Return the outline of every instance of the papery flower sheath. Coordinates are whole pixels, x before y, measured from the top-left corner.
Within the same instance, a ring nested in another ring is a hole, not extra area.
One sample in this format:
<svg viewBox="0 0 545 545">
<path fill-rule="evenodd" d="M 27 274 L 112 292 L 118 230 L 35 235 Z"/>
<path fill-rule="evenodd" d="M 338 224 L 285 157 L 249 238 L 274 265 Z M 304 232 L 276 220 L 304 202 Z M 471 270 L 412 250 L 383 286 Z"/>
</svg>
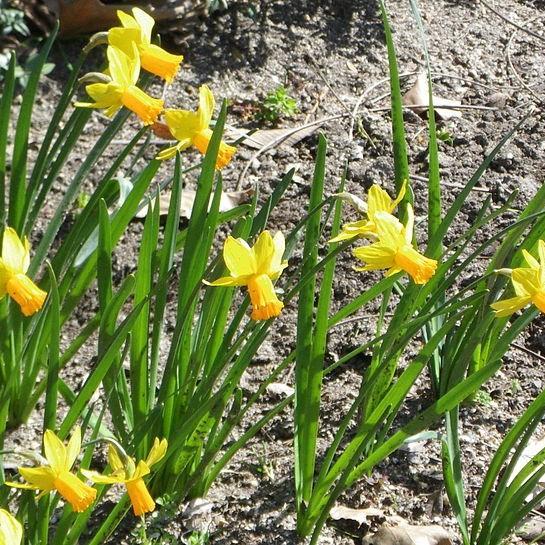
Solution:
<svg viewBox="0 0 545 545">
<path fill-rule="evenodd" d="M 23 531 L 21 523 L 7 511 L 3 509 L 0 509 L 0 545 L 20 545 L 21 541 L 22 541 Z"/>
<path fill-rule="evenodd" d="M 4 231 L 2 245 L 2 254 L 0 258 L 0 299 L 7 294 L 20 305 L 21 311 L 25 316 L 29 316 L 35 313 L 41 309 L 47 296 L 46 292 L 37 287 L 35 283 L 26 275 L 30 262 L 30 246 L 27 238 L 20 239 L 14 229 L 6 227 Z"/>
<path fill-rule="evenodd" d="M 111 28 L 108 33 L 108 41 L 110 45 L 119 49 L 129 56 L 133 55 L 132 43 L 136 45 L 142 68 L 162 78 L 170 84 L 173 80 L 183 59 L 182 55 L 173 55 L 157 45 L 151 43 L 152 32 L 155 22 L 153 18 L 140 8 L 134 7 L 131 15 L 118 9 L 117 14 L 122 26 Z"/>
<path fill-rule="evenodd" d="M 143 478 L 150 473 L 150 468 L 164 457 L 168 446 L 167 440 L 155 438 L 154 443 L 145 461 L 141 460 L 136 464 L 134 459 L 125 455 L 120 456 L 117 450 L 113 445 L 109 445 L 108 458 L 109 463 L 112 473 L 105 475 L 92 471 L 82 470 L 83 474 L 95 483 L 108 484 L 123 483 L 125 486 L 133 507 L 133 511 L 136 516 L 141 516 L 155 509 L 155 503 L 148 490 Z"/>
<path fill-rule="evenodd" d="M 408 219 L 406 227 L 394 216 L 385 212 L 377 212 L 374 218 L 376 229 L 377 242 L 353 250 L 353 255 L 367 264 L 363 267 L 356 268 L 356 270 L 363 271 L 388 269 L 387 276 L 403 271 L 408 273 L 416 284 L 425 284 L 433 275 L 437 267 L 437 261 L 426 257 L 416 250 L 412 244 L 414 220 L 412 208 L 409 204 L 407 208 Z"/>
<path fill-rule="evenodd" d="M 165 109 L 164 114 L 164 119 L 172 136 L 178 140 L 178 144 L 160 151 L 156 158 L 161 160 L 172 158 L 178 151 L 182 151 L 193 145 L 202 155 L 206 153 L 213 132 L 209 127 L 215 107 L 214 96 L 208 86 L 204 85 L 199 88 L 199 106 L 197 112 L 177 109 Z M 227 165 L 236 151 L 235 147 L 229 145 L 222 141 L 220 145 L 216 162 L 216 168 L 221 169 Z"/>
<path fill-rule="evenodd" d="M 253 309 L 250 317 L 255 320 L 266 320 L 279 315 L 284 305 L 278 298 L 274 288 L 273 282 L 278 278 L 287 265 L 287 261 L 282 261 L 285 248 L 284 234 L 277 232 L 273 238 L 268 231 L 263 231 L 259 236 L 254 246 L 250 247 L 246 241 L 240 238 L 236 239 L 229 236 L 224 245 L 223 254 L 225 263 L 231 274 L 230 276 L 220 278 L 212 282 L 204 282 L 212 286 L 247 286 Z"/>
<path fill-rule="evenodd" d="M 42 491 L 41 496 L 55 490 L 69 503 L 76 512 L 83 512 L 93 503 L 96 497 L 97 491 L 79 479 L 75 474 L 70 471 L 81 449 L 81 431 L 78 426 L 74 431 L 66 447 L 52 430 L 46 430 L 43 441 L 44 445 L 44 452 L 47 465 L 36 467 L 19 467 L 18 471 L 27 483 L 8 482 L 7 485 L 18 488 L 22 488 Z"/>
<path fill-rule="evenodd" d="M 111 81 L 107 83 L 93 83 L 86 86 L 86 91 L 95 102 L 76 102 L 75 106 L 79 107 L 104 109 L 107 116 L 111 117 L 123 106 L 136 113 L 145 125 L 154 124 L 163 109 L 163 100 L 153 98 L 136 86 L 140 71 L 140 60 L 136 45 L 131 43 L 133 54 L 129 55 L 117 48 L 110 45 L 107 49 L 108 67 L 107 74 Z"/>
<path fill-rule="evenodd" d="M 363 237 L 377 234 L 377 229 L 375 219 L 377 212 L 384 212 L 392 214 L 405 195 L 406 191 L 406 183 L 404 183 L 397 197 L 393 199 L 377 184 L 373 184 L 369 191 L 366 206 L 366 219 L 361 220 L 344 224 L 341 231 L 337 236 L 330 240 L 330 242 L 337 242 L 351 239 L 357 237 Z"/>
<path fill-rule="evenodd" d="M 515 297 L 510 298 L 498 301 L 490 306 L 495 310 L 496 317 L 506 317 L 531 304 L 538 308 L 542 313 L 545 313 L 545 242 L 541 239 L 538 244 L 538 254 L 539 260 L 532 256 L 528 251 L 524 250 L 522 252 L 528 267 L 522 267 L 507 271 L 510 277 L 515 293 Z"/>
</svg>

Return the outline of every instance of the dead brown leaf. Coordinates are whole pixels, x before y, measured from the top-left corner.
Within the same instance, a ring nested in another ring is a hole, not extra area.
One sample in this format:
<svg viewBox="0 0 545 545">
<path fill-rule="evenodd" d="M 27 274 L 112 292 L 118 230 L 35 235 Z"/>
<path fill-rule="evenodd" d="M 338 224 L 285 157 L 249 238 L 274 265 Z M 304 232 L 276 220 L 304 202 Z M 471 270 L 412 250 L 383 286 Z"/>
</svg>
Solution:
<svg viewBox="0 0 545 545">
<path fill-rule="evenodd" d="M 237 139 L 243 138 L 241 143 L 254 149 L 271 148 L 282 145 L 292 146 L 317 131 L 320 126 L 319 123 L 311 126 L 306 126 L 286 128 L 258 130 L 250 134 L 249 130 L 232 127 L 225 133 L 233 139 Z"/>
<path fill-rule="evenodd" d="M 253 187 L 243 191 L 227 192 L 222 193 L 220 201 L 219 212 L 226 212 L 243 203 L 248 202 L 253 194 Z M 190 189 L 184 189 L 181 196 L 180 215 L 182 217 L 189 218 L 191 214 L 192 208 L 195 200 L 196 192 Z M 171 195 L 171 191 L 163 191 L 159 197 L 160 215 L 164 215 L 168 214 L 169 206 Z M 135 217 L 140 218 L 146 218 L 148 207 L 146 204 L 142 209 L 138 211 Z"/>
<path fill-rule="evenodd" d="M 428 98 L 428 86 L 426 73 L 421 72 L 418 76 L 416 81 L 409 91 L 404 95 L 402 100 L 404 105 L 411 106 L 422 106 L 419 108 L 414 108 L 414 111 L 419 114 L 426 112 L 429 105 Z M 441 106 L 460 106 L 461 102 L 457 100 L 452 100 L 433 95 L 433 102 L 436 115 L 445 120 L 462 116 L 461 110 L 441 108 Z"/>
<path fill-rule="evenodd" d="M 424 526 L 418 526 L 405 524 L 397 526 L 389 526 L 385 524 L 372 536 L 363 538 L 362 545 L 452 545 L 452 541 L 447 531 L 441 527 L 436 525 Z"/>
</svg>

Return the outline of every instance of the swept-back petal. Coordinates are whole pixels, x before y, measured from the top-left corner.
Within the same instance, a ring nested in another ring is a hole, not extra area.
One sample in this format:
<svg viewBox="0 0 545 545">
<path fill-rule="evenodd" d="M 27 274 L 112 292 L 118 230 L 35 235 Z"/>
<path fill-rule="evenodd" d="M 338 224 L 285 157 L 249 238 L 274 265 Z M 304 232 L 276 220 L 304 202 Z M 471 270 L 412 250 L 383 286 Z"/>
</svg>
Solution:
<svg viewBox="0 0 545 545">
<path fill-rule="evenodd" d="M 116 448 L 110 444 L 108 448 L 108 461 L 111 468 L 113 472 L 125 471 L 125 467 L 118 453 Z"/>
<path fill-rule="evenodd" d="M 18 471 L 25 480 L 31 485 L 37 489 L 48 491 L 55 489 L 54 482 L 56 477 L 56 473 L 51 467 L 39 467 L 35 468 L 19 467 Z"/>
<path fill-rule="evenodd" d="M 511 298 L 507 299 L 496 302 L 490 305 L 495 312 L 496 317 L 504 317 L 509 316 L 526 306 L 531 300 L 531 296 L 518 296 Z"/>
<path fill-rule="evenodd" d="M 221 277 L 211 282 L 204 280 L 203 279 L 203 283 L 210 286 L 217 286 L 224 287 L 239 286 L 246 285 L 252 275 L 243 275 L 236 277 Z"/>
<path fill-rule="evenodd" d="M 97 472 L 83 469 L 80 469 L 81 472 L 86 478 L 95 483 L 102 484 L 106 484 L 125 483 L 125 473 L 115 473 L 108 475 L 104 475 Z"/>
<path fill-rule="evenodd" d="M 256 266 L 256 274 L 269 274 L 270 265 L 275 252 L 275 246 L 273 240 L 273 238 L 268 230 L 264 230 L 258 237 L 253 247 L 253 251 L 255 256 Z"/>
<path fill-rule="evenodd" d="M 522 251 L 524 258 L 529 266 L 532 268 L 539 269 L 540 265 L 538 260 L 530 254 L 527 250 L 523 249 Z"/>
<path fill-rule="evenodd" d="M 22 539 L 23 532 L 21 523 L 7 511 L 3 509 L 0 509 L 0 545 L 19 545 Z"/>
<path fill-rule="evenodd" d="M 135 7 L 132 10 L 133 15 L 141 30 L 143 39 L 146 43 L 150 43 L 153 29 L 155 22 L 153 18 L 141 8 Z"/>
<path fill-rule="evenodd" d="M 356 248 L 352 252 L 355 257 L 363 261 L 368 264 L 360 270 L 368 270 L 387 269 L 393 267 L 395 264 L 395 252 L 390 245 L 378 242 L 370 245 Z"/>
<path fill-rule="evenodd" d="M 44 450 L 45 456 L 53 470 L 57 471 L 69 469 L 67 461 L 67 449 L 63 443 L 53 431 L 48 429 L 44 435 Z"/>
<path fill-rule="evenodd" d="M 186 110 L 176 109 L 166 109 L 164 112 L 164 118 L 167 125 L 173 136 L 180 141 L 188 141 L 191 143 L 196 134 L 201 130 L 199 115 L 197 113 Z"/>
<path fill-rule="evenodd" d="M 141 478 L 146 475 L 148 475 L 151 471 L 149 467 L 146 463 L 146 462 L 142 460 L 140 461 L 139 461 L 133 474 L 128 480 L 127 478 L 127 482 L 133 481 Z"/>
<path fill-rule="evenodd" d="M 381 188 L 378 184 L 373 184 L 368 193 L 368 217 L 372 220 L 377 212 L 385 212 L 390 213 L 393 211 L 392 200 L 386 191 Z"/>
<path fill-rule="evenodd" d="M 13 275 L 5 266 L 3 262 L 2 258 L 0 258 L 0 299 L 6 295 L 7 291 L 7 286 L 8 282 Z"/>
<path fill-rule="evenodd" d="M 511 278 L 514 289 L 517 296 L 522 296 L 531 295 L 541 289 L 539 270 L 532 268 L 517 268 L 513 269 Z"/>
<path fill-rule="evenodd" d="M 2 245 L 2 261 L 5 267 L 9 269 L 11 273 L 24 273 L 27 271 L 29 263 L 29 243 L 25 236 L 22 241 L 14 229 L 7 226 L 4 231 Z"/>
<path fill-rule="evenodd" d="M 231 236 L 228 236 L 225 242 L 223 252 L 224 261 L 232 276 L 237 277 L 255 274 L 257 270 L 257 264 L 254 252 L 252 251 L 247 242 L 240 238 L 236 239 Z"/>
<path fill-rule="evenodd" d="M 274 251 L 272 259 L 270 265 L 269 275 L 275 280 L 288 265 L 287 261 L 282 260 L 285 250 L 285 239 L 284 235 L 280 230 L 273 236 Z"/>
<path fill-rule="evenodd" d="M 124 53 L 129 56 L 133 55 L 133 49 L 132 44 L 141 42 L 141 32 L 139 28 L 113 27 L 108 32 L 108 44 L 120 50 Z M 133 18 L 127 15 L 128 17 Z"/>
<path fill-rule="evenodd" d="M 386 245 L 392 248 L 397 248 L 405 244 L 406 244 L 405 235 L 405 229 L 399 220 L 391 214 L 384 212 L 377 212 L 375 215 L 375 222 L 377 231 L 377 235 L 382 245 Z"/>
<path fill-rule="evenodd" d="M 78 425 L 74 430 L 66 448 L 66 460 L 67 468 L 70 469 L 73 465 L 77 458 L 80 452 L 81 448 L 81 429 Z"/>
<path fill-rule="evenodd" d="M 134 17 L 127 13 L 122 10 L 117 10 L 117 15 L 123 27 L 129 29 L 133 29 L 140 30 L 140 26 Z"/>
<path fill-rule="evenodd" d="M 153 445 L 145 461 L 147 466 L 151 467 L 162 459 L 165 455 L 167 450 L 168 444 L 167 439 L 164 438 L 160 440 L 156 437 L 154 441 Z"/>
<path fill-rule="evenodd" d="M 207 85 L 202 85 L 199 90 L 199 106 L 198 111 L 200 123 L 201 130 L 208 128 L 212 118 L 215 108 L 215 100 L 212 92 Z"/>
</svg>

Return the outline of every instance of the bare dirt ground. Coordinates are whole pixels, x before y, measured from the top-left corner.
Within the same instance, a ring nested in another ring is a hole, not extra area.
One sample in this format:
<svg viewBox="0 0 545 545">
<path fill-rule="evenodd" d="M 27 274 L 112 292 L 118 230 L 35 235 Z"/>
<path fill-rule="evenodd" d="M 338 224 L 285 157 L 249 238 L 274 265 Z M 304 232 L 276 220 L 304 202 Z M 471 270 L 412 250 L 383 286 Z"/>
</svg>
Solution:
<svg viewBox="0 0 545 545">
<path fill-rule="evenodd" d="M 251 113 L 268 92 L 283 84 L 298 102 L 299 114 L 279 124 L 288 127 L 342 114 L 342 118 L 323 123 L 321 129 L 328 139 L 327 192 L 333 194 L 348 161 L 347 190 L 362 196 L 374 181 L 392 190 L 393 168 L 388 90 L 388 66 L 378 6 L 371 0 L 262 1 L 230 3 L 229 9 L 202 22 L 192 39 L 177 47 L 185 57 L 183 71 L 165 94 L 170 104 L 190 108 L 196 103 L 198 85 L 208 83 L 216 95 L 230 100 L 229 124 L 238 127 L 257 127 Z M 542 42 L 505 21 L 479 1 L 421 0 L 420 6 L 427 30 L 436 91 L 440 96 L 461 100 L 463 104 L 489 108 L 464 110 L 462 117 L 443 123 L 440 129 L 451 138 L 439 146 L 445 208 L 498 140 L 534 105 L 545 98 L 545 61 Z M 276 419 L 239 454 L 214 485 L 209 497 L 213 510 L 203 523 L 210 533 L 211 544 L 288 545 L 297 543 L 293 499 L 292 418 L 287 412 Z M 510 352 L 500 373 L 486 385 L 488 401 L 462 409 L 462 444 L 470 503 L 474 500 L 487 464 L 505 432 L 544 385 L 545 332 L 540 318 Z M 396 454 L 343 496 L 341 503 L 355 508 L 373 506 L 417 524 L 435 523 L 457 532 L 455 522 L 443 491 L 439 448 L 431 442 Z M 520 209 L 542 184 L 545 161 L 545 129 L 543 111 L 538 107 L 524 126 L 503 149 L 481 181 L 449 236 L 453 238 L 470 226 L 485 195 L 492 194 L 495 203 L 501 203 L 514 190 L 520 191 L 515 206 Z M 316 146 L 315 134 L 290 147 L 276 147 L 252 161 L 242 186 L 258 185 L 264 199 L 287 169 L 297 167 L 295 181 L 272 216 L 270 228 L 287 231 L 299 221 L 307 204 Z M 325 379 L 321 447 L 326 447 L 334 428 L 355 397 L 367 359 L 363 356 Z M 408 1 L 390 1 L 389 9 L 404 87 L 408 89 L 423 66 L 422 48 Z M 242 388 L 250 393 L 292 347 L 295 336 L 295 305 L 289 306 L 277 320 L 255 363 L 243 378 Z M 419 178 L 427 174 L 426 121 L 408 111 L 406 123 L 417 218 L 426 212 L 426 183 Z M 332 330 L 328 342 L 328 357 L 331 361 L 372 337 L 377 307 L 369 304 L 357 319 Z M 335 310 L 359 294 L 378 277 L 355 272 L 349 252 L 340 259 L 335 286 Z M 543 27 L 545 8 L 543 2 L 504 0 L 494 7 L 515 23 L 538 33 Z M 57 67 L 42 86 L 39 107 L 45 120 L 62 87 L 65 70 L 59 50 L 54 51 Z M 123 251 L 115 256 L 120 278 L 135 268 L 141 225 L 135 223 L 123 241 Z M 338 528 L 331 525 L 325 528 L 322 544 L 357 544 L 367 528 Z M 151 537 L 180 539 L 189 529 L 180 513 L 166 525 L 160 515 Z M 223 174 L 226 189 L 234 189 L 254 150 L 243 148 Z M 409 397 L 403 418 L 429 403 L 429 382 L 423 376 Z M 65 371 L 76 384 L 81 379 L 92 355 L 92 346 Z M 93 311 L 95 302 L 91 296 L 65 334 L 68 339 Z M 108 121 L 97 113 L 84 139 L 83 148 L 92 143 Z M 360 99 L 359 114 L 369 139 L 352 130 L 350 114 Z M 31 425 L 12 433 L 11 443 L 36 441 Z M 265 413 L 276 400 L 266 396 L 250 415 L 248 423 Z M 66 180 L 81 160 L 74 155 L 63 172 Z M 79 42 L 64 47 L 68 59 L 78 51 Z M 293 386 L 294 375 L 292 369 L 280 380 Z M 44 217 L 50 216 L 57 203 L 54 195 Z M 36 119 L 36 139 L 40 134 L 40 119 Z M 128 535 L 115 538 L 123 542 L 134 539 Z"/>
</svg>

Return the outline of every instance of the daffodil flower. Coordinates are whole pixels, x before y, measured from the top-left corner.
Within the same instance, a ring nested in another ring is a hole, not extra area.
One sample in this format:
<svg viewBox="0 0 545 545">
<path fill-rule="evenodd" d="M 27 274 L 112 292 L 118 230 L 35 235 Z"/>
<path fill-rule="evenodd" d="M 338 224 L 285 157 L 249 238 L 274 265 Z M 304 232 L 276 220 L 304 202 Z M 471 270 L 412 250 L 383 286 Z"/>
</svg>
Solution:
<svg viewBox="0 0 545 545">
<path fill-rule="evenodd" d="M 403 226 L 397 218 L 385 212 L 377 212 L 374 217 L 377 241 L 367 246 L 360 247 L 353 250 L 353 255 L 368 264 L 363 267 L 355 268 L 361 271 L 388 269 L 387 276 L 403 271 L 407 272 L 412 278 L 416 284 L 424 284 L 434 275 L 437 265 L 437 261 L 426 257 L 417 251 L 412 244 L 414 221 L 413 209 L 409 204 L 407 208 L 408 218 L 407 225 Z"/>
<path fill-rule="evenodd" d="M 0 545 L 20 545 L 22 539 L 23 531 L 22 526 L 18 520 L 7 511 L 3 509 L 0 509 Z"/>
<path fill-rule="evenodd" d="M 202 155 L 206 153 L 212 135 L 212 131 L 209 127 L 215 107 L 214 96 L 208 86 L 204 85 L 199 88 L 199 109 L 195 112 L 186 110 L 168 109 L 164 110 L 164 118 L 172 136 L 178 140 L 178 144 L 161 151 L 156 158 L 161 160 L 173 157 L 177 151 L 182 151 L 193 145 Z M 216 163 L 216 168 L 221 169 L 227 165 L 236 151 L 235 147 L 229 145 L 222 141 L 220 146 Z"/>
<path fill-rule="evenodd" d="M 148 125 L 154 123 L 163 109 L 163 101 L 151 97 L 136 86 L 140 71 L 140 58 L 135 44 L 131 44 L 133 55 L 129 55 L 117 48 L 110 45 L 107 49 L 108 67 L 107 74 L 111 81 L 107 83 L 102 82 L 86 85 L 86 91 L 94 101 L 93 103 L 79 102 L 74 103 L 78 107 L 105 109 L 107 117 L 111 117 L 123 106 L 137 114 L 144 124 Z"/>
<path fill-rule="evenodd" d="M 28 467 L 19 467 L 18 471 L 28 484 L 24 483 L 8 482 L 7 485 L 18 488 L 41 490 L 41 496 L 55 490 L 69 503 L 76 512 L 83 512 L 92 504 L 96 497 L 97 491 L 80 480 L 75 474 L 70 471 L 81 449 L 81 431 L 79 427 L 75 429 L 66 447 L 53 431 L 47 429 L 44 435 L 44 452 L 47 465 L 32 468 Z"/>
<path fill-rule="evenodd" d="M 111 28 L 108 32 L 108 43 L 124 52 L 128 57 L 133 55 L 132 43 L 136 45 L 142 68 L 162 78 L 170 84 L 173 80 L 183 59 L 182 55 L 173 55 L 157 45 L 151 43 L 152 32 L 155 22 L 153 18 L 140 8 L 132 8 L 132 16 L 118 9 L 117 14 L 122 26 Z"/>
<path fill-rule="evenodd" d="M 491 305 L 495 312 L 496 317 L 506 317 L 516 312 L 529 304 L 533 304 L 543 313 L 545 313 L 545 242 L 541 239 L 538 244 L 538 249 L 539 261 L 535 258 L 527 251 L 523 249 L 523 255 L 529 267 L 516 268 L 509 272 L 516 296 L 511 298 L 499 301 Z"/>
<path fill-rule="evenodd" d="M 287 261 L 281 261 L 285 248 L 285 241 L 282 232 L 277 232 L 273 238 L 268 231 L 263 231 L 252 248 L 241 238 L 236 239 L 229 236 L 224 245 L 223 254 L 225 263 L 231 274 L 230 276 L 220 278 L 210 283 L 205 281 L 206 284 L 213 286 L 247 286 L 253 309 L 250 317 L 255 320 L 266 320 L 279 315 L 283 307 L 283 303 L 279 300 L 274 289 L 273 281 L 277 279 L 287 265 Z"/>
<path fill-rule="evenodd" d="M 3 234 L 2 253 L 0 260 L 0 299 L 7 294 L 19 304 L 24 315 L 29 316 L 35 313 L 42 308 L 47 295 L 47 293 L 36 286 L 32 280 L 26 275 L 30 262 L 30 245 L 26 237 L 21 241 L 14 229 L 6 227 Z"/>
<path fill-rule="evenodd" d="M 148 490 L 143 478 L 150 473 L 150 468 L 164 457 L 168 444 L 166 439 L 160 440 L 156 437 L 154 443 L 145 461 L 141 460 L 136 464 L 134 459 L 125 455 L 121 456 L 113 445 L 109 445 L 108 460 L 113 473 L 107 475 L 103 475 L 93 471 L 82 470 L 83 474 L 95 483 L 104 484 L 124 483 L 133 507 L 133 511 L 136 516 L 141 516 L 155 509 L 155 503 Z"/>
<path fill-rule="evenodd" d="M 373 184 L 368 193 L 368 197 L 366 207 L 366 219 L 348 223 L 342 226 L 342 231 L 337 236 L 330 240 L 330 242 L 337 242 L 351 239 L 357 237 L 363 237 L 377 234 L 377 228 L 375 220 L 377 212 L 383 212 L 392 214 L 395 209 L 404 197 L 406 192 L 406 183 L 404 183 L 398 195 L 395 200 L 391 199 L 387 192 L 381 188 L 378 184 Z"/>
</svg>

